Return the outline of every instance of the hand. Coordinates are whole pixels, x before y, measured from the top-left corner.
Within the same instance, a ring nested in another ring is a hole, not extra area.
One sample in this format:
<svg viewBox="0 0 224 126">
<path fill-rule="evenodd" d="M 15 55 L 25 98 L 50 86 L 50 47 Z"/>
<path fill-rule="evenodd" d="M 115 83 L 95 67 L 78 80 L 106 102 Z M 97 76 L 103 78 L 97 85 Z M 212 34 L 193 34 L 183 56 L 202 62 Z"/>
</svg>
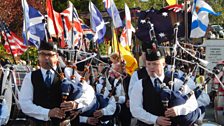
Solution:
<svg viewBox="0 0 224 126">
<path fill-rule="evenodd" d="M 96 110 L 93 114 L 93 115 L 95 118 L 99 118 L 103 116 L 103 112 L 100 110 Z"/>
<path fill-rule="evenodd" d="M 157 118 L 156 123 L 161 126 L 170 126 L 171 124 L 171 122 L 169 118 L 163 117 L 161 116 Z"/>
<path fill-rule="evenodd" d="M 93 117 L 88 117 L 87 122 L 88 124 L 93 125 L 97 125 L 98 121 L 98 119 Z"/>
<path fill-rule="evenodd" d="M 65 102 L 61 103 L 60 108 L 61 106 L 61 109 L 65 112 L 73 110 L 77 108 L 78 107 L 78 103 L 77 103 L 74 101 L 63 101 Z"/>
<path fill-rule="evenodd" d="M 127 108 L 130 108 L 130 101 L 128 100 L 127 99 L 126 104 Z"/>
<path fill-rule="evenodd" d="M 114 96 L 116 102 L 118 102 L 119 98 L 118 96 Z"/>
<path fill-rule="evenodd" d="M 57 118 L 61 119 L 66 117 L 65 116 L 64 111 L 63 111 L 59 108 L 53 108 L 52 110 L 51 108 L 48 114 L 49 117 Z"/>
<path fill-rule="evenodd" d="M 78 116 L 79 112 L 77 111 L 70 111 L 70 116 L 73 117 L 69 120 L 72 120 L 76 118 Z"/>
<path fill-rule="evenodd" d="M 174 108 L 168 108 L 165 112 L 165 117 L 176 117 L 177 115 L 177 113 L 176 113 Z"/>
</svg>

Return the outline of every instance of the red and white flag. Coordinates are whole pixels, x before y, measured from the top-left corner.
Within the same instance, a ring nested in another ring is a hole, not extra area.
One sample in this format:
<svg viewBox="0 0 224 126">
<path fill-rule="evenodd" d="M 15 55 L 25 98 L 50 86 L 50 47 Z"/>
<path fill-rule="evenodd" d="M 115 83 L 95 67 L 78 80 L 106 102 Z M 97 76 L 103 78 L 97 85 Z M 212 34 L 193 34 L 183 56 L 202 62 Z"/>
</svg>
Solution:
<svg viewBox="0 0 224 126">
<path fill-rule="evenodd" d="M 47 19 L 47 24 L 50 35 L 56 37 L 61 37 L 63 32 L 63 25 L 60 13 L 57 12 L 53 9 L 52 0 L 46 0 L 46 6 L 48 18 Z"/>
<path fill-rule="evenodd" d="M 184 4 L 175 4 L 173 5 L 172 5 L 164 7 L 165 10 L 173 10 L 175 12 L 183 11 L 184 9 Z M 188 13 L 189 12 L 191 11 L 191 7 L 190 5 L 187 9 Z"/>
<path fill-rule="evenodd" d="M 78 14 L 76 9 L 70 1 L 69 2 L 69 7 L 60 14 L 64 15 L 67 19 L 68 17 L 69 22 L 66 22 L 66 25 L 68 28 L 70 24 L 72 28 L 68 29 L 68 42 L 69 40 L 68 45 L 69 47 L 74 46 L 75 46 L 79 43 L 76 42 L 79 42 L 82 38 L 83 34 L 83 30 L 81 25 L 83 21 L 79 18 Z M 73 38 L 73 42 L 70 41 L 72 41 L 71 39 Z"/>
<path fill-rule="evenodd" d="M 11 53 L 10 49 L 10 47 L 14 56 L 21 55 L 27 50 L 27 46 L 25 45 L 24 44 L 22 39 L 20 38 L 15 34 L 14 33 L 7 30 L 5 31 L 7 32 L 3 32 L 2 30 L 2 34 L 5 41 L 4 48 L 6 49 L 7 53 Z"/>
<path fill-rule="evenodd" d="M 126 24 L 123 30 L 120 38 L 121 44 L 122 46 L 126 48 L 126 47 L 131 46 L 132 42 L 132 32 L 135 32 L 135 30 L 131 23 L 131 15 L 130 10 L 126 3 L 125 4 L 125 19 L 126 23 L 124 24 Z"/>
</svg>

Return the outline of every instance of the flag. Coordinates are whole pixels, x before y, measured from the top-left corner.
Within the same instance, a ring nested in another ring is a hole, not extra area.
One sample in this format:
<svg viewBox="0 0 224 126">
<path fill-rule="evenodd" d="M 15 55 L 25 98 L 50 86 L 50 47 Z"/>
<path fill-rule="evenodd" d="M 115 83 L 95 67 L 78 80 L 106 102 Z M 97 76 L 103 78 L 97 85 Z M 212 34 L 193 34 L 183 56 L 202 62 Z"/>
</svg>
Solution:
<svg viewBox="0 0 224 126">
<path fill-rule="evenodd" d="M 214 11 L 205 1 L 201 0 L 194 0 L 192 11 L 192 17 L 191 32 L 190 37 L 193 38 L 199 38 L 204 36 L 207 30 L 208 25 L 209 23 L 209 19 L 208 14 L 211 14 L 215 16 L 218 16 L 222 13 L 218 12 L 219 13 L 214 12 Z"/>
<path fill-rule="evenodd" d="M 94 30 L 95 34 L 93 40 L 94 42 L 98 41 L 96 42 L 101 43 L 104 41 L 104 37 L 106 32 L 106 28 L 105 23 L 102 16 L 100 12 L 92 2 L 89 3 L 89 6 L 90 16 L 91 14 L 90 18 L 92 29 Z"/>
<path fill-rule="evenodd" d="M 181 12 L 175 12 L 167 10 L 158 10 L 153 9 L 149 10 L 140 12 L 138 22 L 138 26 L 137 24 L 138 29 L 136 32 L 136 36 L 142 41 L 146 42 L 151 40 L 149 33 L 149 31 L 151 27 L 149 23 L 150 22 L 153 24 L 156 37 L 157 41 L 158 39 L 158 44 L 162 43 L 160 42 L 165 42 L 169 41 L 172 42 L 174 38 L 174 27 L 175 23 L 179 22 L 178 33 L 178 37 L 184 37 L 185 33 L 185 28 L 184 19 L 184 12 L 180 11 Z M 188 13 L 188 23 L 192 22 L 191 21 L 191 13 Z M 190 25 L 188 25 L 189 32 L 190 34 Z"/>
<path fill-rule="evenodd" d="M 133 45 L 132 44 L 132 32 L 135 32 L 135 30 L 131 23 L 131 15 L 130 10 L 126 3 L 125 4 L 125 28 L 123 29 L 121 37 L 127 37 L 123 39 L 119 39 L 121 40 L 122 46 L 126 47 L 128 50 L 129 48 L 127 47 Z M 125 42 L 123 41 L 124 39 L 125 41 Z"/>
<path fill-rule="evenodd" d="M 176 4 L 164 7 L 163 9 L 166 10 L 173 10 L 175 12 L 185 11 L 184 10 L 185 7 L 183 2 L 182 4 Z M 187 12 L 190 12 L 191 11 L 191 7 L 190 5 L 187 9 Z"/>
<path fill-rule="evenodd" d="M 27 42 L 27 40 L 32 43 L 38 48 L 39 48 L 40 44 L 40 42 L 44 40 L 45 38 L 45 28 L 43 20 L 44 20 L 44 17 L 39 11 L 32 7 L 28 5 L 26 0 L 22 0 L 22 4 L 24 12 L 24 16 L 23 29 L 23 35 L 25 44 L 29 44 Z"/>
<path fill-rule="evenodd" d="M 166 1 L 169 5 L 173 5 L 177 3 L 177 0 L 166 0 Z"/>
<path fill-rule="evenodd" d="M 107 11 L 109 15 L 112 19 L 113 23 L 116 29 L 117 28 L 123 26 L 122 21 L 120 17 L 119 12 L 114 2 L 114 0 L 103 0 L 105 7 L 105 8 Z"/>
<path fill-rule="evenodd" d="M 12 53 L 14 56 L 21 55 L 27 50 L 27 46 L 25 45 L 24 44 L 22 39 L 17 36 L 15 35 L 17 34 L 15 34 L 9 30 L 5 24 L 1 24 L 4 26 L 2 26 L 3 30 L 2 31 L 2 35 L 5 41 L 4 48 L 6 49 L 7 53 L 11 53 L 10 49 L 11 47 Z"/>
<path fill-rule="evenodd" d="M 126 72 L 130 75 L 134 74 L 133 73 L 138 67 L 137 61 L 131 53 L 132 52 L 128 51 L 122 46 L 121 45 L 117 40 L 116 33 L 115 35 L 115 30 L 113 30 L 113 44 L 115 51 L 116 52 L 120 53 L 123 59 L 124 59 L 126 63 L 125 68 L 126 68 Z"/>
<path fill-rule="evenodd" d="M 130 49 L 128 43 L 128 39 L 126 27 L 124 27 L 120 36 L 120 41 L 122 46 L 129 51 L 130 51 Z"/>
<path fill-rule="evenodd" d="M 61 37 L 63 32 L 63 25 L 60 13 L 59 13 L 55 11 L 54 11 L 52 3 L 52 0 L 46 0 L 46 8 L 48 17 L 47 20 L 47 25 L 49 32 L 50 35 L 54 37 Z"/>
<path fill-rule="evenodd" d="M 93 38 L 95 34 L 95 32 L 93 30 L 89 28 L 90 27 L 85 24 L 83 22 L 81 26 L 83 30 L 83 35 L 85 35 L 85 38 L 90 42 Z"/>
<path fill-rule="evenodd" d="M 72 2 L 69 1 L 69 7 L 61 13 L 61 14 L 65 16 L 65 20 L 67 17 L 69 20 L 70 21 L 65 23 L 66 27 L 68 27 L 68 39 L 67 37 L 68 41 L 68 46 L 69 48 L 73 46 L 77 46 L 78 43 L 76 42 L 81 42 L 80 40 L 82 39 L 83 33 L 82 26 L 81 28 L 82 21 L 79 17 L 79 16 L 76 9 L 73 5 Z M 69 26 L 70 25 L 72 26 Z"/>
</svg>

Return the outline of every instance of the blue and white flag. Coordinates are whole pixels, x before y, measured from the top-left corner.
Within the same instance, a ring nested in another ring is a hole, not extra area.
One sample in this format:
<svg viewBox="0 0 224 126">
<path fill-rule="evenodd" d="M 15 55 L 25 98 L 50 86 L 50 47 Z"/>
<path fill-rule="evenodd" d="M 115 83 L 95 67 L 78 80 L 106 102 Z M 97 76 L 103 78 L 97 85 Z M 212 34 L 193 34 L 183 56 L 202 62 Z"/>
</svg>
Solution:
<svg viewBox="0 0 224 126">
<path fill-rule="evenodd" d="M 209 19 L 208 14 L 212 14 L 213 15 L 218 16 L 222 13 L 218 12 L 219 13 L 214 12 L 214 11 L 205 1 L 201 0 L 194 0 L 192 11 L 192 17 L 191 32 L 190 37 L 193 38 L 199 38 L 204 36 L 206 32 L 209 22 Z"/>
<path fill-rule="evenodd" d="M 116 29 L 117 28 L 123 26 L 122 21 L 120 17 L 119 12 L 114 2 L 114 0 L 103 0 L 105 7 L 105 8 L 112 19 L 113 21 L 113 23 Z"/>
<path fill-rule="evenodd" d="M 95 34 L 93 40 L 94 42 L 98 41 L 96 42 L 101 43 L 104 41 L 104 37 L 106 32 L 106 28 L 105 23 L 102 16 L 100 12 L 92 2 L 89 3 L 89 6 L 90 16 L 91 14 L 90 18 L 92 29 L 94 30 Z"/>
<path fill-rule="evenodd" d="M 44 20 L 44 17 L 39 11 L 32 7 L 28 5 L 26 0 L 22 0 L 22 5 L 24 12 L 24 16 L 23 31 L 23 35 L 25 43 L 26 44 L 29 42 L 33 43 L 38 49 L 40 45 L 40 41 L 44 40 L 45 36 Z M 28 42 L 27 41 L 28 39 Z"/>
</svg>

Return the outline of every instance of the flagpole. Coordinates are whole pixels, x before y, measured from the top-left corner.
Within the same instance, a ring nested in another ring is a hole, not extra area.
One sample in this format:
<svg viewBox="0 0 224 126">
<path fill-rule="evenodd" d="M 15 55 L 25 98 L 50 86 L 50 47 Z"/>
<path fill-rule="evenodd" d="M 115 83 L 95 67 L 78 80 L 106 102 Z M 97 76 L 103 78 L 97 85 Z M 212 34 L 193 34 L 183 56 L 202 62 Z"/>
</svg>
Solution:
<svg viewBox="0 0 224 126">
<path fill-rule="evenodd" d="M 188 0 L 184 0 L 184 8 L 185 6 L 184 10 L 185 14 L 184 12 L 185 22 L 185 39 L 184 39 L 186 44 L 187 42 L 188 44 L 188 11 L 187 13 L 188 5 Z"/>
<path fill-rule="evenodd" d="M 4 28 L 3 29 L 4 35 L 5 33 L 6 40 L 9 45 L 10 52 L 11 52 L 14 63 L 15 64 L 17 64 L 14 56 L 12 51 L 11 46 L 9 42 L 7 34 L 5 30 L 6 30 L 6 26 L 4 22 L 3 23 L 4 27 L 3 25 Z M 1 23 L 2 25 L 2 20 Z M 10 34 L 10 33 L 9 32 L 9 34 Z"/>
<path fill-rule="evenodd" d="M 71 41 L 72 47 L 71 45 L 72 49 L 74 49 L 73 42 L 73 29 L 74 31 L 73 27 L 74 23 L 74 18 L 73 20 L 74 16 L 73 14 L 74 10 L 74 5 L 72 3 L 72 23 L 71 36 Z"/>
<path fill-rule="evenodd" d="M 25 13 L 26 13 L 25 10 L 25 5 L 24 0 L 23 0 L 22 4 L 23 2 L 23 15 L 25 28 L 25 38 L 24 38 L 27 46 L 29 47 L 29 43 L 27 39 L 27 27 L 26 22 L 27 24 Z M 27 53 L 27 61 L 29 61 L 29 53 Z"/>
</svg>

